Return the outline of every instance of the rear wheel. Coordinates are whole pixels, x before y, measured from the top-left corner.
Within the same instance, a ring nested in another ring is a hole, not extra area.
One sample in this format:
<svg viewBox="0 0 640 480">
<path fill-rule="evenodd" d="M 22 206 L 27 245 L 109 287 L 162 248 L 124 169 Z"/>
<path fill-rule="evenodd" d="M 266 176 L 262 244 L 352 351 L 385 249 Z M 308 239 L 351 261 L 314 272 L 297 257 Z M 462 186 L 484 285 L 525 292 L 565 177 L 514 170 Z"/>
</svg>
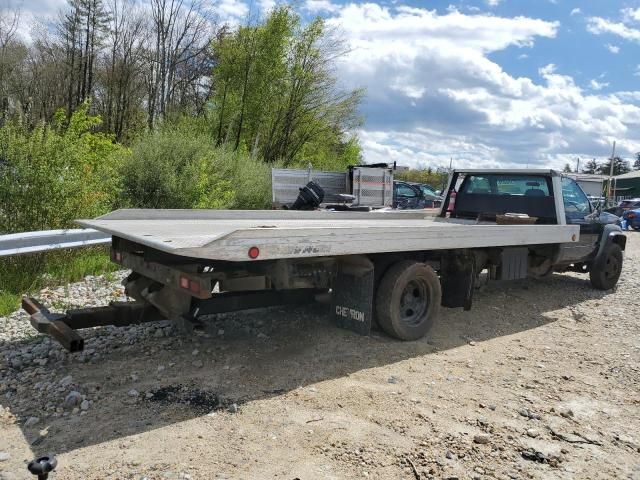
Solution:
<svg viewBox="0 0 640 480">
<path fill-rule="evenodd" d="M 429 331 L 438 315 L 441 302 L 441 290 L 439 278 L 431 267 L 420 262 L 405 260 L 392 265 L 382 278 L 378 287 L 376 299 L 376 311 L 378 323 L 387 334 L 402 340 L 415 340 L 421 338 Z"/>
<path fill-rule="evenodd" d="M 621 273 L 623 262 L 623 256 L 621 247 L 613 242 L 608 248 L 603 257 L 592 265 L 590 271 L 590 281 L 595 288 L 602 290 L 608 290 L 613 288 L 617 283 Z"/>
</svg>

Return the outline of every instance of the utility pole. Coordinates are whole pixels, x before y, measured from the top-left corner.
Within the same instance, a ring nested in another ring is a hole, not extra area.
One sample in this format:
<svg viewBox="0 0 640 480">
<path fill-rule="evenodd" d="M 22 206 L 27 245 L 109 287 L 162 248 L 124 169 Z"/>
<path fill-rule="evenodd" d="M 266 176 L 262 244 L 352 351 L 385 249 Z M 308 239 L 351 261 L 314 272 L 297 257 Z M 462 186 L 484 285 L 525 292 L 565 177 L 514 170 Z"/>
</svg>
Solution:
<svg viewBox="0 0 640 480">
<path fill-rule="evenodd" d="M 607 198 L 611 198 L 613 192 L 612 187 L 612 183 L 614 168 L 614 164 L 615 152 L 616 142 L 614 139 L 613 144 L 611 158 L 609 178 L 608 193 Z"/>
</svg>

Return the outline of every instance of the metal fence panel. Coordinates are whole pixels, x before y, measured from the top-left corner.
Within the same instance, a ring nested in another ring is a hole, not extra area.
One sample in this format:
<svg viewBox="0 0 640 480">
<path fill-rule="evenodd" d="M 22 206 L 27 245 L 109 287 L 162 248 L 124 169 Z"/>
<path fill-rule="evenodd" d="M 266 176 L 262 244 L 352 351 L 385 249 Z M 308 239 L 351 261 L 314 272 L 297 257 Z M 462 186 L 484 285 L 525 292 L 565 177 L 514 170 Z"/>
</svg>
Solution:
<svg viewBox="0 0 640 480">
<path fill-rule="evenodd" d="M 272 169 L 272 201 L 275 206 L 289 205 L 294 203 L 299 194 L 299 189 L 305 186 L 309 181 L 313 181 L 322 187 L 325 193 L 324 203 L 335 203 L 340 201 L 337 195 L 340 194 L 349 193 L 348 182 L 348 174 L 339 172 L 328 172 L 299 169 Z"/>
<path fill-rule="evenodd" d="M 352 205 L 359 206 L 369 206 L 374 207 L 391 206 L 393 199 L 393 174 L 391 169 L 360 167 L 354 167 L 353 172 L 353 185 L 349 186 L 349 174 L 341 172 L 329 172 L 299 169 L 272 169 L 272 202 L 275 207 L 292 204 L 298 196 L 300 188 L 305 186 L 309 181 L 313 181 L 322 187 L 325 193 L 324 203 L 342 203 L 339 194 L 352 194 L 356 197 Z"/>
<path fill-rule="evenodd" d="M 29 232 L 24 232 L 0 236 L 0 257 L 7 256 L 35 253 L 61 249 L 66 249 L 105 244 L 111 243 L 111 235 L 92 229 L 67 229 L 65 230 L 56 230 Z"/>
<path fill-rule="evenodd" d="M 353 170 L 353 195 L 357 198 L 353 203 L 362 206 L 391 206 L 393 198 L 393 174 L 391 169 L 379 168 L 355 167 Z"/>
</svg>

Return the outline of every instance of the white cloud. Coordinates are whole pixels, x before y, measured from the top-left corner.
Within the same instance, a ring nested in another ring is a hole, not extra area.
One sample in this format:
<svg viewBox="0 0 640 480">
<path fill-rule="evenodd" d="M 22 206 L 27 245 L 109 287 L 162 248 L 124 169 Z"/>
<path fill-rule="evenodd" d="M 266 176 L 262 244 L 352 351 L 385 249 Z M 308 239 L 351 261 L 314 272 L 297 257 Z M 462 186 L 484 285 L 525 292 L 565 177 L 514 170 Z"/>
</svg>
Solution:
<svg viewBox="0 0 640 480">
<path fill-rule="evenodd" d="M 490 7 L 494 7 L 498 5 L 502 0 L 485 0 L 488 6 L 489 5 Z"/>
<path fill-rule="evenodd" d="M 581 9 L 579 8 L 573 8 L 570 13 L 570 16 L 578 15 L 582 13 Z"/>
<path fill-rule="evenodd" d="M 626 8 L 621 10 L 622 15 L 626 22 L 640 22 L 640 8 L 632 9 L 634 8 Z"/>
<path fill-rule="evenodd" d="M 611 85 L 607 82 L 600 82 L 596 79 L 592 79 L 589 84 L 591 88 L 592 89 L 598 91 Z"/>
<path fill-rule="evenodd" d="M 514 77 L 489 58 L 490 54 L 504 49 L 530 47 L 539 37 L 554 38 L 559 27 L 557 23 L 524 17 L 506 18 L 485 14 L 467 15 L 454 10 L 442 15 L 426 9 L 405 7 L 385 7 L 371 3 L 345 5 L 328 22 L 343 31 L 352 50 L 340 65 L 340 77 L 347 86 L 367 86 L 367 97 L 363 109 L 367 122 L 361 133 L 366 161 L 396 161 L 401 164 L 446 165 L 452 156 L 457 166 L 552 166 L 561 168 L 571 156 L 608 156 L 611 141 L 618 138 L 622 154 L 640 150 L 640 107 L 630 91 L 623 97 L 599 92 L 607 85 L 600 77 L 586 89 L 577 86 L 573 78 L 558 71 L 554 64 L 539 68 L 539 78 Z"/>
<path fill-rule="evenodd" d="M 633 9 L 631 8 L 625 8 L 620 11 L 621 21 L 615 21 L 601 17 L 590 17 L 587 21 L 587 29 L 589 32 L 597 35 L 608 34 L 614 35 L 626 40 L 631 41 L 640 42 L 640 8 Z"/>
<path fill-rule="evenodd" d="M 610 52 L 614 54 L 618 54 L 620 51 L 620 47 L 612 44 L 606 44 L 606 47 Z"/>
<path fill-rule="evenodd" d="M 231 24 L 236 24 L 249 15 L 249 8 L 246 3 L 240 0 L 218 0 L 214 5 L 214 10 L 218 15 L 221 21 Z"/>
<path fill-rule="evenodd" d="M 618 36 L 626 40 L 635 41 L 640 41 L 640 30 L 628 26 L 621 22 L 615 22 L 599 17 L 589 17 L 587 25 L 587 30 L 591 33 L 598 35 L 605 34 L 610 34 Z"/>
<path fill-rule="evenodd" d="M 340 7 L 328 0 L 307 0 L 304 4 L 303 9 L 310 12 L 310 13 L 315 14 L 326 12 L 337 12 Z"/>
<path fill-rule="evenodd" d="M 19 20 L 17 24 L 16 31 L 17 38 L 30 43 L 38 32 L 45 32 L 49 24 L 55 20 L 61 11 L 68 7 L 67 0 L 25 0 L 12 2 L 0 0 L 0 15 L 5 16 L 13 22 L 13 15 L 17 13 Z"/>
<path fill-rule="evenodd" d="M 276 1 L 274 0 L 259 0 L 258 3 L 260 9 L 262 13 L 267 13 L 274 9 L 276 5 Z"/>
<path fill-rule="evenodd" d="M 68 7 L 68 2 L 65 0 L 23 0 L 21 1 L 15 1 L 4 2 L 2 3 L 8 3 L 9 8 L 18 8 L 24 12 L 30 12 L 38 15 L 49 16 L 55 16 L 59 11 Z"/>
</svg>

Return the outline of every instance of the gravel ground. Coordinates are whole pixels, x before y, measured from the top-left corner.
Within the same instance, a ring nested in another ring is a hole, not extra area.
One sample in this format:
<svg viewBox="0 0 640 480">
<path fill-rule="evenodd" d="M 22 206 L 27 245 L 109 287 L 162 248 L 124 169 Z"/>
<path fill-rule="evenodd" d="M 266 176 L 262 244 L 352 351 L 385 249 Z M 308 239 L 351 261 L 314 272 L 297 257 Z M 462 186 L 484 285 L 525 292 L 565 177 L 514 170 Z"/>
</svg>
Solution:
<svg viewBox="0 0 640 480">
<path fill-rule="evenodd" d="M 333 327 L 323 306 L 272 309 L 216 316 L 208 321 L 205 333 L 182 337 L 167 321 L 120 329 L 105 327 L 84 331 L 86 346 L 83 353 L 70 354 L 32 329 L 22 311 L 0 319 L 0 479 L 31 478 L 24 465 L 35 456 L 53 452 L 60 464 L 52 479 L 340 479 L 344 478 L 423 479 L 640 478 L 640 235 L 630 232 L 622 280 L 614 292 L 595 292 L 579 274 L 556 274 L 547 280 L 489 284 L 477 293 L 473 311 L 447 310 L 428 338 L 412 343 L 397 342 L 377 332 L 367 338 Z M 54 311 L 123 299 L 122 273 L 110 278 L 87 277 L 84 282 L 40 292 L 39 298 Z"/>
</svg>

